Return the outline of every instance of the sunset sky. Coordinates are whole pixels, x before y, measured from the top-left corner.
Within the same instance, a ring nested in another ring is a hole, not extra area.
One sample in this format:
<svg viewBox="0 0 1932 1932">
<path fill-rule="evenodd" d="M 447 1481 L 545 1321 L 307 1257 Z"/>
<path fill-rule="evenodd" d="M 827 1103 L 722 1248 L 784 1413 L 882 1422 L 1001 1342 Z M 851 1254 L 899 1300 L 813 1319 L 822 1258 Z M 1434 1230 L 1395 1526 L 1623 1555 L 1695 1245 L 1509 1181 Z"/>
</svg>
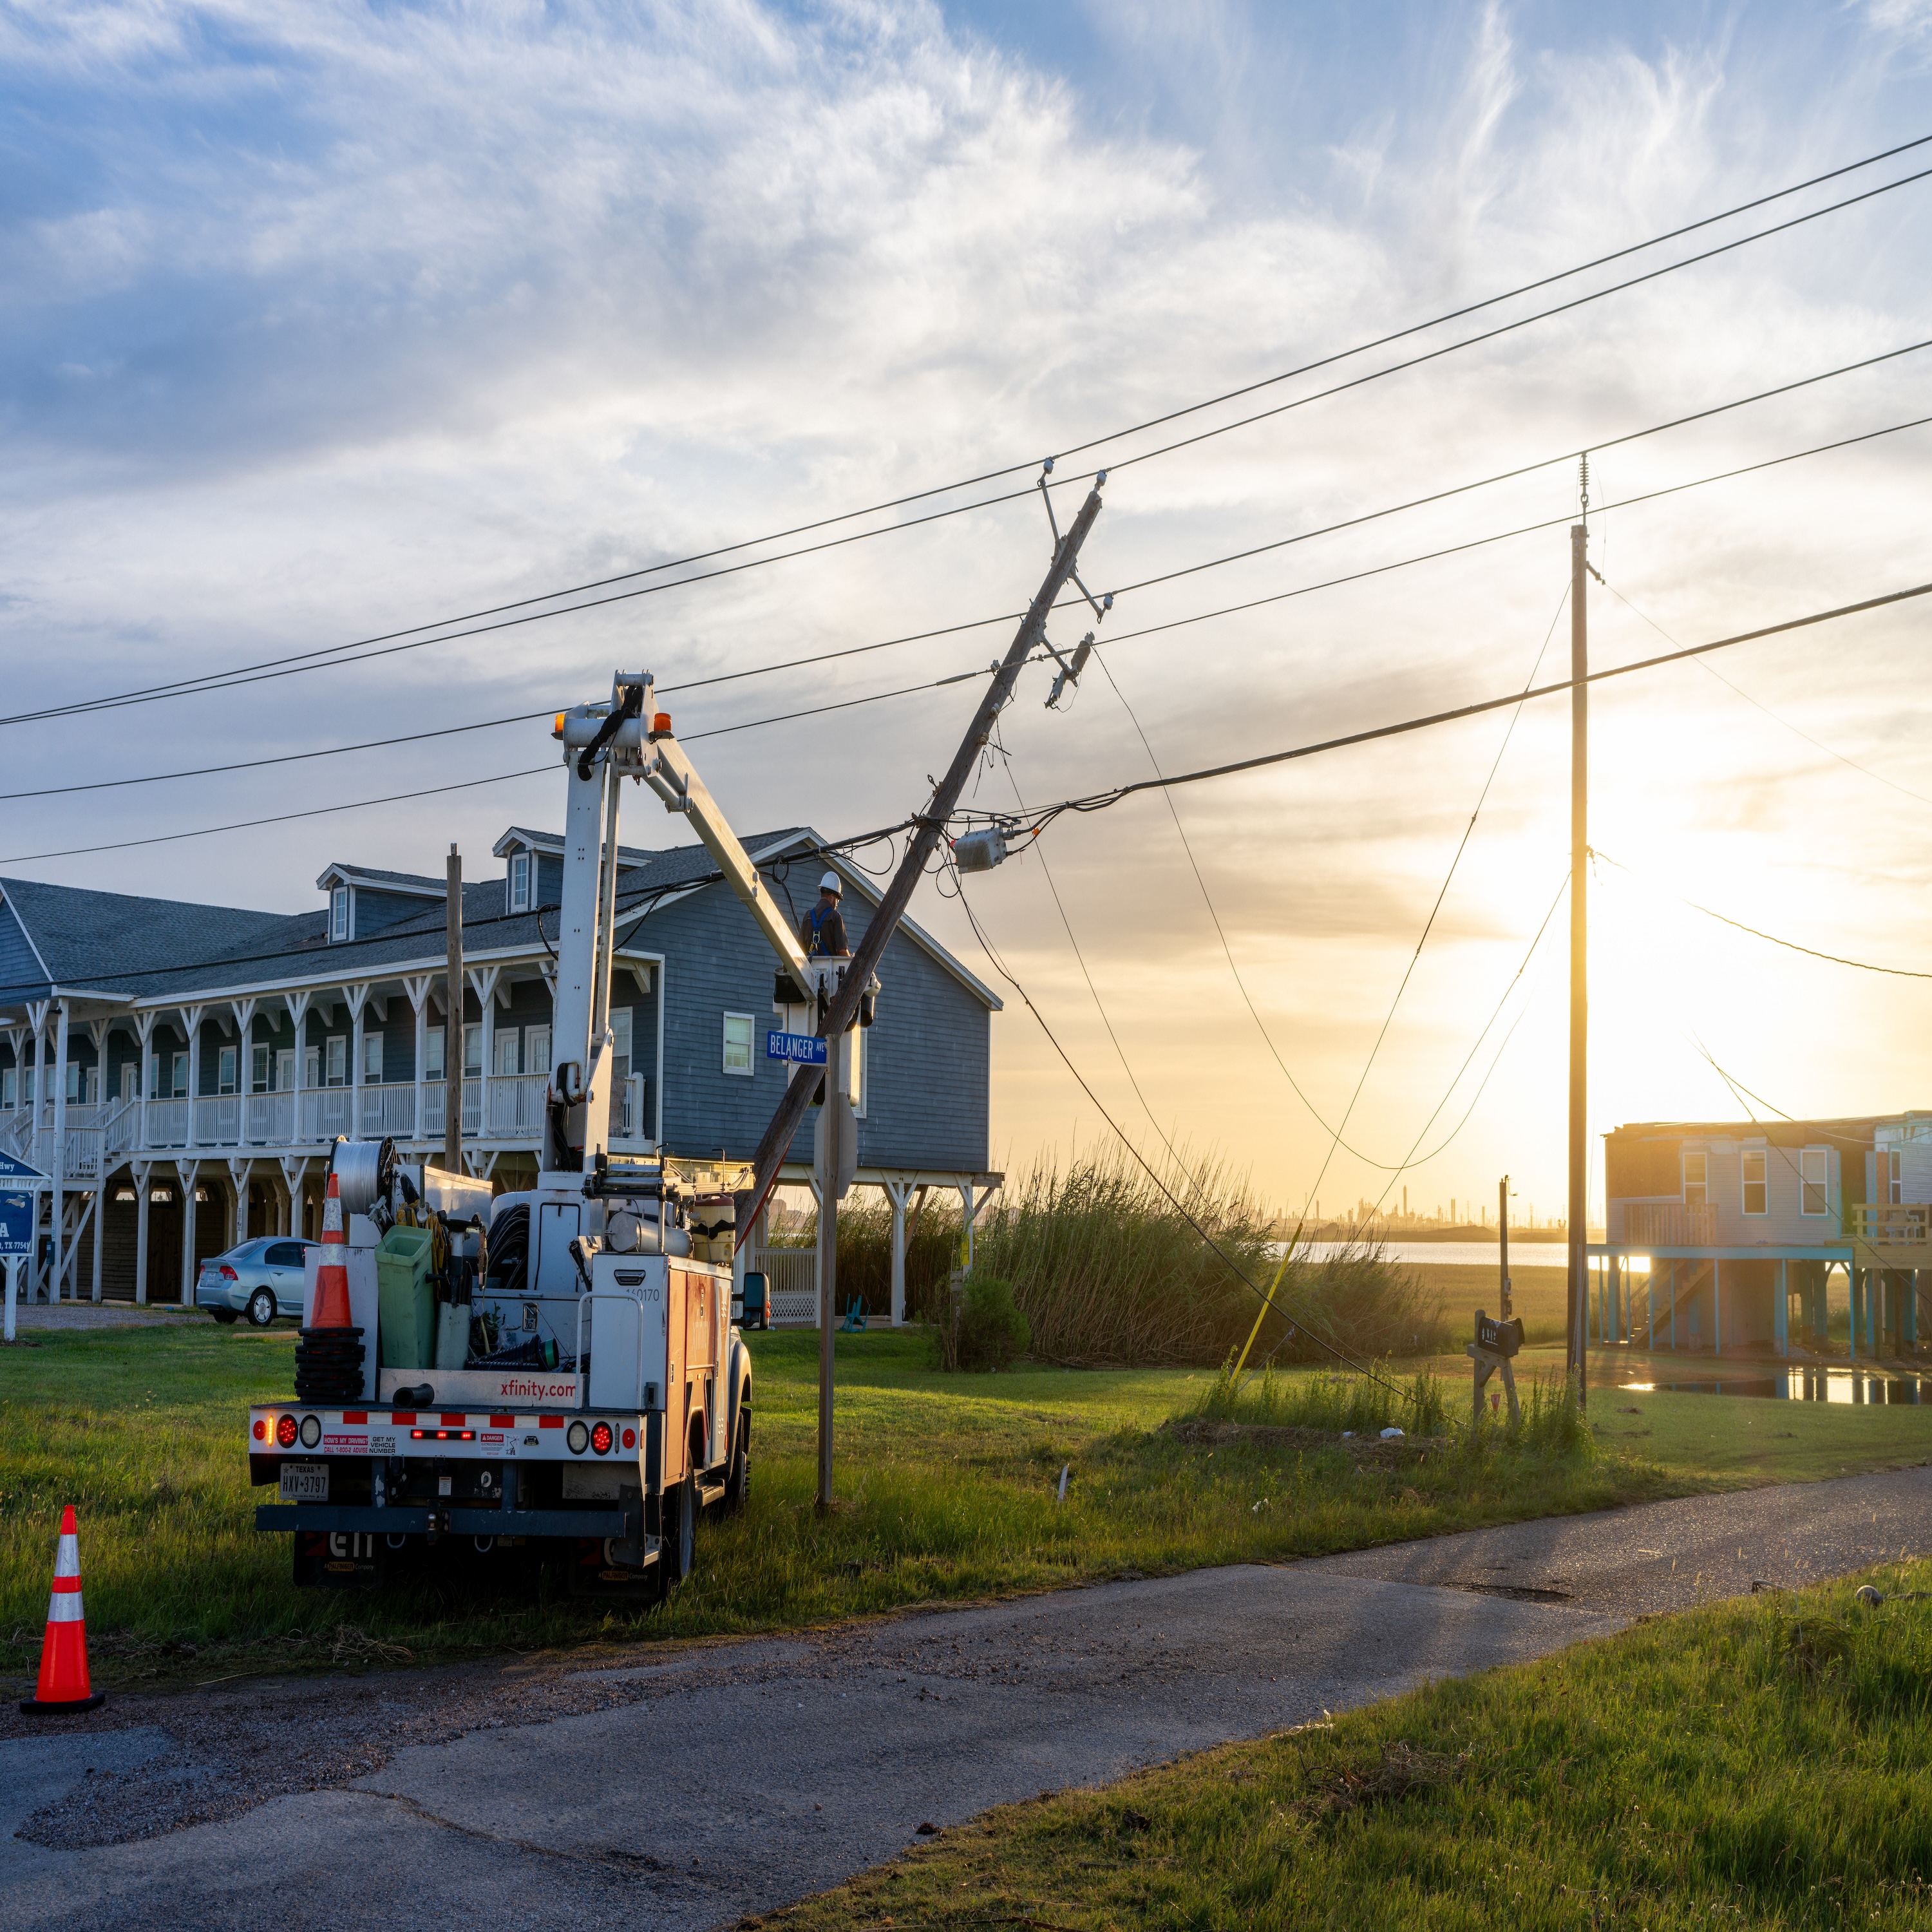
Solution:
<svg viewBox="0 0 1932 1932">
<path fill-rule="evenodd" d="M 1036 496 L 892 531 L 903 518 L 1025 488 L 1041 459 L 1653 236 L 1932 131 L 1932 2 L 1816 6 L 662 5 L 40 4 L 0 5 L 4 712 L 13 715 L 337 645 L 663 562 L 1015 464 L 1004 481 L 841 528 L 878 536 L 539 622 L 211 694 L 4 727 L 5 790 L 24 794 L 544 710 L 604 694 L 618 662 L 672 684 L 1017 612 L 1049 555 Z M 1132 458 L 1930 167 L 1930 146 L 1546 290 L 1059 464 L 1113 470 L 1082 573 L 1096 592 L 1135 584 L 1532 463 L 1517 479 L 1120 595 L 1076 701 L 1048 712 L 1046 673 L 1028 671 L 972 802 L 1006 809 L 1202 766 L 1506 693 L 1567 670 L 1568 540 L 1581 448 L 1932 338 L 1932 180 L 1185 450 Z M 1160 793 L 1056 823 L 1033 853 L 967 885 L 986 932 L 1130 1138 L 1220 1154 L 1275 1202 L 1492 1200 L 1504 1169 L 1540 1216 L 1562 1210 L 1565 916 L 1520 966 L 1568 868 L 1568 704 L 1563 699 L 1172 794 L 1206 896 Z M 1823 962 L 1714 922 L 1686 900 L 1818 952 L 1932 971 L 1926 606 L 1911 604 L 1603 686 L 1593 698 L 1593 1133 L 1628 1119 L 1741 1115 L 1716 1062 L 1766 1114 L 1932 1108 L 1932 986 Z M 1932 415 L 1932 347 L 1592 457 L 1592 660 L 1604 666 L 1926 581 L 1929 426 L 1621 509 L 1624 499 Z M 452 838 L 478 870 L 505 825 L 560 824 L 563 788 L 543 725 L 525 722 L 397 748 L 141 787 L 9 798 L 0 814 L 0 874 L 293 910 L 331 860 L 434 872 Z M 808 822 L 832 836 L 901 818 L 950 754 L 982 687 L 970 681 L 692 744 L 740 830 Z M 914 912 L 1008 998 L 994 1027 L 994 1160 L 1011 1168 L 1102 1126 L 952 904 L 926 886 Z M 982 668 L 1010 638 L 1010 621 L 672 698 L 684 737 Z M 542 767 L 542 773 L 393 806 L 141 847 L 128 840 Z M 1364 1069 L 1480 797 L 1482 808 L 1371 1070 Z M 674 843 L 682 829 L 636 794 L 626 842 Z M 1178 621 L 1392 564 L 1383 574 L 1175 628 Z M 1429 562 L 1407 560 L 1546 520 L 1550 527 Z M 1298 1099 L 1231 972 L 1219 924 Z"/>
</svg>

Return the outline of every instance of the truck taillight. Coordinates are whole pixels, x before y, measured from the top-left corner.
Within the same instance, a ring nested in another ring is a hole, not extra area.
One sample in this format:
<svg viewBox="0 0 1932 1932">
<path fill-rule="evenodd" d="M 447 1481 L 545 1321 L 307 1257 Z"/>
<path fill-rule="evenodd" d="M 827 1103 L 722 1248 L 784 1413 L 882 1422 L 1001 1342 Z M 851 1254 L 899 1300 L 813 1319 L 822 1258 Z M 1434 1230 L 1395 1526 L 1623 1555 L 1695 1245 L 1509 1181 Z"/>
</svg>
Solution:
<svg viewBox="0 0 1932 1932">
<path fill-rule="evenodd" d="M 622 1445 L 627 1450 L 635 1447 L 635 1430 L 628 1427 L 624 1430 L 622 1435 Z"/>
<path fill-rule="evenodd" d="M 608 1422 L 600 1420 L 592 1426 L 590 1436 L 591 1447 L 600 1455 L 608 1454 L 612 1448 L 614 1439 L 614 1431 Z"/>
<path fill-rule="evenodd" d="M 587 1446 L 590 1438 L 587 1427 L 581 1420 L 573 1420 L 568 1426 L 566 1436 L 567 1446 L 572 1454 L 581 1454 Z"/>
<path fill-rule="evenodd" d="M 266 1441 L 267 1435 L 267 1424 L 264 1419 L 259 1418 L 254 1420 L 252 1426 L 252 1434 L 254 1439 L 258 1442 Z"/>
<path fill-rule="evenodd" d="M 277 1421 L 275 1431 L 277 1443 L 284 1448 L 292 1448 L 296 1444 L 298 1426 L 295 1418 L 290 1414 L 284 1414 Z"/>
</svg>

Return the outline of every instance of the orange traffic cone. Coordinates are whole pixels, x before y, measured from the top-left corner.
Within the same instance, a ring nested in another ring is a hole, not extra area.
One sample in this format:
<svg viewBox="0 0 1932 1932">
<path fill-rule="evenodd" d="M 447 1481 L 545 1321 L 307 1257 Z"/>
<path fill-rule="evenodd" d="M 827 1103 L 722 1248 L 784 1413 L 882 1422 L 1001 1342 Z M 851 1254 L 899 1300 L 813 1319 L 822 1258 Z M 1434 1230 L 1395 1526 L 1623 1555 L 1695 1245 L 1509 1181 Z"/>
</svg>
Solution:
<svg viewBox="0 0 1932 1932">
<path fill-rule="evenodd" d="M 20 1702 L 20 1712 L 32 1715 L 72 1714 L 97 1708 L 105 1702 L 104 1694 L 91 1694 L 74 1509 L 68 1504 L 63 1514 L 47 1622 L 35 1697 Z"/>
<path fill-rule="evenodd" d="M 353 1325 L 346 1263 L 346 1244 L 337 1176 L 332 1170 L 328 1178 L 322 1236 L 323 1252 L 318 1268 L 315 1304 L 308 1325 L 314 1329 L 348 1328 Z"/>
</svg>

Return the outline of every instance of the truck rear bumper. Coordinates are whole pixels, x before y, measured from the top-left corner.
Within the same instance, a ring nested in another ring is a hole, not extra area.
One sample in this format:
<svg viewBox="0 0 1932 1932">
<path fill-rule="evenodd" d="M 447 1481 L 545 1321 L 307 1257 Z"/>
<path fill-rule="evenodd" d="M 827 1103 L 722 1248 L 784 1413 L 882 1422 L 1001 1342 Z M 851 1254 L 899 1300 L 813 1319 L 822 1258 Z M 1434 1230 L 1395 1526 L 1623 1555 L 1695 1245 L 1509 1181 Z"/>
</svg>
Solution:
<svg viewBox="0 0 1932 1932">
<path fill-rule="evenodd" d="M 426 1534 L 433 1527 L 441 1534 L 501 1537 L 624 1538 L 626 1529 L 625 1511 L 613 1508 L 519 1510 L 491 1508 L 334 1506 L 318 1504 L 258 1504 L 254 1520 L 257 1532 Z"/>
</svg>

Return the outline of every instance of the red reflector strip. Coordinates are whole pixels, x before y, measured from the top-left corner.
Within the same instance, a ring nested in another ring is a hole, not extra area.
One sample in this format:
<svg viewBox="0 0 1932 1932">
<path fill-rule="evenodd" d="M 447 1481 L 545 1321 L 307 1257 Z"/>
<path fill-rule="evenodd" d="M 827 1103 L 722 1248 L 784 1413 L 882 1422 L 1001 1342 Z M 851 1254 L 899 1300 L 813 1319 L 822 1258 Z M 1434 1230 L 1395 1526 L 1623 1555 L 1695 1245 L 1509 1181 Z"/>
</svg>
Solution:
<svg viewBox="0 0 1932 1932">
<path fill-rule="evenodd" d="M 416 1420 L 416 1412 L 397 1410 L 392 1412 L 391 1420 L 396 1426 L 414 1424 Z"/>
<path fill-rule="evenodd" d="M 514 1429 L 516 1426 L 516 1419 L 513 1415 L 501 1414 L 492 1414 L 489 1419 L 489 1425 L 493 1429 Z"/>
<path fill-rule="evenodd" d="M 411 1429 L 411 1439 L 442 1441 L 453 1440 L 467 1442 L 474 1439 L 475 1431 L 466 1429 L 440 1428 L 430 1430 L 418 1427 Z"/>
<path fill-rule="evenodd" d="M 463 1412 L 440 1414 L 439 1420 L 445 1426 L 461 1426 L 466 1422 L 466 1415 Z"/>
<path fill-rule="evenodd" d="M 366 1412 L 350 1412 L 344 1411 L 340 1419 L 344 1424 L 366 1424 L 368 1418 Z"/>
<path fill-rule="evenodd" d="M 544 1429 L 562 1429 L 565 1425 L 562 1417 L 545 1414 L 539 1418 L 539 1427 Z"/>
</svg>

